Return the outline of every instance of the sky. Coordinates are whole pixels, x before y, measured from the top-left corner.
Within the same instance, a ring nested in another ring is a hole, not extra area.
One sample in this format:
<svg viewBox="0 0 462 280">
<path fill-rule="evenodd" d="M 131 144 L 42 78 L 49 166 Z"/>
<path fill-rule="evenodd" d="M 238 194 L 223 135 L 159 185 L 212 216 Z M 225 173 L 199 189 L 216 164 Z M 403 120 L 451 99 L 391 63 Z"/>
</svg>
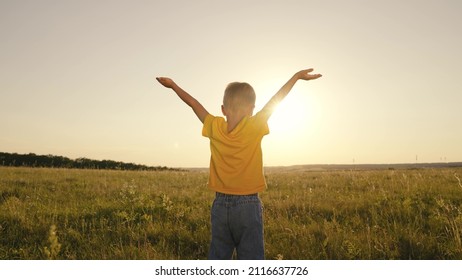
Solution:
<svg viewBox="0 0 462 280">
<path fill-rule="evenodd" d="M 210 113 L 220 116 L 223 92 L 228 83 L 238 81 L 251 83 L 257 93 L 256 112 L 298 70 L 312 68 L 324 77 L 313 81 L 299 81 L 270 119 L 270 133 L 262 141 L 265 166 L 317 164 L 447 162 L 462 161 L 462 16 L 462 0 L 318 1 L 304 0 L 226 1 L 222 0 L 172 1 L 57 1 L 0 0 L 0 151 L 5 152 L 63 155 L 72 158 L 108 159 L 155 166 L 184 167 L 207 167 L 210 159 L 209 141 L 201 135 L 202 125 L 191 110 L 172 92 L 154 81 L 156 76 L 168 76 L 202 103 Z"/>
</svg>

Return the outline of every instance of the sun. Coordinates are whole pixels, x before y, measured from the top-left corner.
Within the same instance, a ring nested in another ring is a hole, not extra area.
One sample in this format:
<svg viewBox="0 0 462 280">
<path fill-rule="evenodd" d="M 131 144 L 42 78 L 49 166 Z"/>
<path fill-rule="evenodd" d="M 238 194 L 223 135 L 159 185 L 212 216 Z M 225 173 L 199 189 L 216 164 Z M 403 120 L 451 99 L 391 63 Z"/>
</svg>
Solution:
<svg viewBox="0 0 462 280">
<path fill-rule="evenodd" d="M 279 134 L 283 137 L 301 137 L 305 133 L 307 128 L 311 125 L 314 119 L 313 116 L 313 102 L 309 96 L 293 93 L 288 96 L 283 100 L 280 103 L 276 108 L 269 120 L 268 123 L 272 134 Z"/>
<path fill-rule="evenodd" d="M 265 152 L 265 164 L 270 165 L 290 165 L 306 163 L 312 155 L 311 144 L 320 130 L 321 120 L 320 122 L 319 96 L 312 91 L 305 88 L 294 88 L 289 93 L 275 108 L 273 113 L 268 122 L 270 133 L 261 144 Z M 258 92 L 262 93 L 257 100 L 257 108 L 262 108 L 274 95 L 278 89 L 263 83 L 258 87 Z"/>
<path fill-rule="evenodd" d="M 263 144 L 266 152 L 265 157 L 266 164 L 271 165 L 284 165 L 305 164 L 312 156 L 311 144 L 316 133 L 319 129 L 316 128 L 317 118 L 313 96 L 291 93 L 277 107 L 268 121 L 270 133 Z"/>
</svg>

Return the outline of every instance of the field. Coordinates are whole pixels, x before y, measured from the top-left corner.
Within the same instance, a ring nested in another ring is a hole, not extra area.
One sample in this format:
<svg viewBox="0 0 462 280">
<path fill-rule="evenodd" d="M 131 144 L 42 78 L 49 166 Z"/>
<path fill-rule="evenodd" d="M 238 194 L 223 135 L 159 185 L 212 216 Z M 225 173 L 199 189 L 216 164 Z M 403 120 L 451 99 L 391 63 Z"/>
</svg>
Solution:
<svg viewBox="0 0 462 280">
<path fill-rule="evenodd" d="M 158 171 L 119 171 L 0 167 L 0 259 L 206 259 L 210 236 L 209 213 L 214 194 L 207 189 L 207 172 Z M 393 170 L 281 171 L 266 172 L 268 189 L 260 195 L 264 205 L 265 241 L 266 259 L 462 259 L 462 199 L 462 168 L 437 168 L 433 169 Z"/>
</svg>

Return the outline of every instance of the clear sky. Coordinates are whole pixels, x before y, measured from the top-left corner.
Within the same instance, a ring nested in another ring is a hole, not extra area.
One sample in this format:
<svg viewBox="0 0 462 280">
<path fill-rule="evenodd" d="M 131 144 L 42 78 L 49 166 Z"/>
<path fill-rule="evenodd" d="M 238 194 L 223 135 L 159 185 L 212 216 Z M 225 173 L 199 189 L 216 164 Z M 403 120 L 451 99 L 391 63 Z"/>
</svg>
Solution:
<svg viewBox="0 0 462 280">
<path fill-rule="evenodd" d="M 194 1 L 48 1 L 0 0 L 0 151 L 9 152 L 63 155 L 72 158 L 82 157 L 178 167 L 207 167 L 210 155 L 208 139 L 201 136 L 201 124 L 190 109 L 171 92 L 156 83 L 154 76 L 169 76 L 201 102 L 212 113 L 219 116 L 224 88 L 231 81 L 245 81 L 252 84 L 257 94 L 256 111 L 298 70 L 311 67 L 324 76 L 316 81 L 299 82 L 270 119 L 271 133 L 263 139 L 264 162 L 266 166 L 326 163 L 385 163 L 462 161 L 462 0 L 321 1 L 317 0 L 251 1 L 198 0 Z"/>
</svg>

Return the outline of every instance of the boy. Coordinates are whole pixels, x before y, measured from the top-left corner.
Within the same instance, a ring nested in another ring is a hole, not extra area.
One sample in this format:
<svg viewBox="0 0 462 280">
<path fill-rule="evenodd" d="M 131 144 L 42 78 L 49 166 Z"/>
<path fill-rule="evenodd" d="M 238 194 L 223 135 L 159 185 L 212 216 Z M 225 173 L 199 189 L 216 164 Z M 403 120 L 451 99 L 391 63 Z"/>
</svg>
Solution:
<svg viewBox="0 0 462 280">
<path fill-rule="evenodd" d="M 211 158 L 210 163 L 209 188 L 217 193 L 212 206 L 211 215 L 212 235 L 209 253 L 209 259 L 231 259 L 235 248 L 239 259 L 264 259 L 262 208 L 258 193 L 265 189 L 266 185 L 263 173 L 261 142 L 263 136 L 269 133 L 267 122 L 277 105 L 289 92 L 298 80 L 310 80 L 320 78 L 321 74 L 310 74 L 314 69 L 308 69 L 297 72 L 289 80 L 256 115 L 253 115 L 256 97 L 253 88 L 247 83 L 230 83 L 226 88 L 221 108 L 226 119 L 212 115 L 194 98 L 181 88 L 172 79 L 163 77 L 157 79 L 162 85 L 173 90 L 186 104 L 190 106 L 203 125 L 202 135 L 210 139 Z"/>
</svg>

